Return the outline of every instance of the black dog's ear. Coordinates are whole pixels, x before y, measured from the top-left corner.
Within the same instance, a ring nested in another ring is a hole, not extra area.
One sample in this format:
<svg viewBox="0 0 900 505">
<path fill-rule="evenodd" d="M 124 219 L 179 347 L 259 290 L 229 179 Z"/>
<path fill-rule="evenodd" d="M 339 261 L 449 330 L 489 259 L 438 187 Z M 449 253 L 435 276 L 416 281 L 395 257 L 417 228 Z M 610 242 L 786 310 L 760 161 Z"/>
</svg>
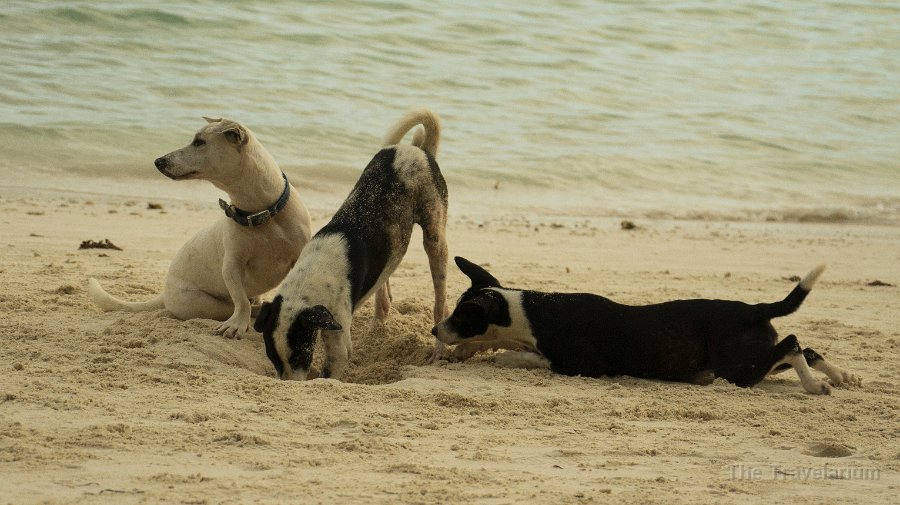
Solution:
<svg viewBox="0 0 900 505">
<path fill-rule="evenodd" d="M 265 330 L 273 327 L 279 316 L 282 299 L 281 295 L 279 295 L 271 302 L 264 302 L 261 306 L 254 324 L 254 330 L 261 333 Z"/>
<path fill-rule="evenodd" d="M 470 300 L 461 303 L 455 308 L 454 313 L 456 315 L 463 318 L 470 318 L 477 317 L 486 319 L 487 315 L 487 307 L 483 304 Z"/>
<path fill-rule="evenodd" d="M 478 289 L 486 287 L 500 287 L 500 282 L 483 268 L 469 261 L 462 257 L 458 256 L 454 258 L 458 267 L 465 275 L 469 277 L 472 283 L 472 287 Z"/>
<path fill-rule="evenodd" d="M 502 295 L 493 290 L 484 290 L 481 295 L 471 300 L 482 306 L 484 311 L 487 322 L 501 326 L 510 326 L 511 322 L 508 303 Z"/>
<path fill-rule="evenodd" d="M 311 329 L 334 330 L 341 330 L 342 326 L 336 322 L 329 310 L 324 305 L 317 305 L 303 310 L 298 317 L 304 327 Z"/>
<path fill-rule="evenodd" d="M 453 313 L 465 318 L 481 320 L 485 324 L 493 324 L 506 327 L 510 326 L 511 322 L 508 304 L 503 296 L 491 290 L 485 290 L 477 296 L 459 304 Z"/>
</svg>

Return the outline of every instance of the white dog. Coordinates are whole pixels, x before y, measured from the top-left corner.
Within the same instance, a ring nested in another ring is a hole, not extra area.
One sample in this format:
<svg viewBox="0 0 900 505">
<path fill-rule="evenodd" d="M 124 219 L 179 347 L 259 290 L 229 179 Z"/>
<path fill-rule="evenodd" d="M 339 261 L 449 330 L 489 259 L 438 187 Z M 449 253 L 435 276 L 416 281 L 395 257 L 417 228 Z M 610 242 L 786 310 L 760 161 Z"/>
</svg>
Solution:
<svg viewBox="0 0 900 505">
<path fill-rule="evenodd" d="M 205 318 L 223 321 L 215 331 L 229 338 L 242 337 L 250 326 L 251 299 L 276 287 L 290 270 L 312 234 L 309 213 L 269 153 L 257 140 L 250 130 L 234 121 L 205 118 L 209 124 L 198 131 L 189 145 L 155 160 L 155 165 L 161 173 L 174 180 L 206 179 L 229 195 L 231 205 L 219 200 L 226 214 L 198 233 L 180 249 L 169 268 L 163 293 L 147 302 L 128 302 L 119 300 L 106 293 L 95 279 L 90 279 L 89 295 L 104 310 L 144 311 L 165 308 L 179 319 Z"/>
</svg>

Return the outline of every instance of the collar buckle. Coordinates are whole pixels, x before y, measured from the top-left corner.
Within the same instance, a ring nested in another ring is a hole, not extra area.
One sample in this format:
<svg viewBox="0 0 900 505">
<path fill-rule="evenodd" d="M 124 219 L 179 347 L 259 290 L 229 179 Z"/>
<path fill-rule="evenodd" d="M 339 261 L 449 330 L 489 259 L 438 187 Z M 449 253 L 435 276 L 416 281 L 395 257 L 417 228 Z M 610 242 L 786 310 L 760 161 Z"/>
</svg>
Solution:
<svg viewBox="0 0 900 505">
<path fill-rule="evenodd" d="M 251 227 L 261 226 L 267 223 L 272 217 L 272 213 L 267 209 L 253 214 L 246 216 L 247 226 L 253 228 Z"/>
<path fill-rule="evenodd" d="M 284 188 L 282 193 L 278 200 L 270 207 L 261 211 L 253 213 L 238 208 L 219 198 L 219 205 L 227 217 L 231 219 L 241 226 L 250 227 L 256 227 L 264 225 L 268 222 L 286 206 L 290 195 L 290 186 L 286 176 L 283 172 L 282 177 L 284 181 Z"/>
</svg>

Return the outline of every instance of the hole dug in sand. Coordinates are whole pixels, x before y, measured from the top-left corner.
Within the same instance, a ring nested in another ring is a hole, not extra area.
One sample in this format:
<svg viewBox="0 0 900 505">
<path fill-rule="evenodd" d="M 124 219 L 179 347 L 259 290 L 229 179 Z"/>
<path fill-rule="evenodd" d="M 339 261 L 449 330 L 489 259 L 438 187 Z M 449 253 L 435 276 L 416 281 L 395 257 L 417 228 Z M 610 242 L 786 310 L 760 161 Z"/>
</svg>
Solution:
<svg viewBox="0 0 900 505">
<path fill-rule="evenodd" d="M 810 446 L 807 450 L 803 451 L 803 454 L 816 457 L 835 458 L 851 456 L 856 452 L 853 449 L 841 443 L 835 442 L 825 442 Z"/>
</svg>

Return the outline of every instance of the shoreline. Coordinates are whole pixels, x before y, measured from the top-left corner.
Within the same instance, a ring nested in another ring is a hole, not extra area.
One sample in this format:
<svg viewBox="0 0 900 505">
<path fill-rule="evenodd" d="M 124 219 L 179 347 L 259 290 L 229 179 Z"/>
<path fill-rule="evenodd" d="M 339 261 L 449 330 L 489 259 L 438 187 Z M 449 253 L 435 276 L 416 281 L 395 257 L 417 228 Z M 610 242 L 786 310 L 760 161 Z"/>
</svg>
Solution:
<svg viewBox="0 0 900 505">
<path fill-rule="evenodd" d="M 900 200 L 884 200 L 877 196 L 863 206 L 834 203 L 825 198 L 814 204 L 761 206 L 758 201 L 742 206 L 735 201 L 720 200 L 710 195 L 700 196 L 693 203 L 682 195 L 642 195 L 643 203 L 628 202 L 631 193 L 620 193 L 608 188 L 595 188 L 590 192 L 506 183 L 490 180 L 481 185 L 451 180 L 450 213 L 461 218 L 488 220 L 498 216 L 523 216 L 535 222 L 549 225 L 572 224 L 578 221 L 612 221 L 694 223 L 742 223 L 746 224 L 791 223 L 816 225 L 896 227 L 900 222 Z M 47 198 L 78 198 L 86 194 L 99 200 L 107 198 L 112 201 L 147 200 L 193 205 L 196 210 L 209 206 L 217 210 L 216 202 L 227 195 L 205 181 L 170 181 L 151 168 L 141 175 L 128 174 L 114 178 L 108 174 L 83 174 L 51 169 L 30 172 L 27 178 L 8 167 L 0 167 L 0 195 L 9 198 L 25 198 L 37 195 Z M 310 166 L 284 169 L 309 210 L 315 214 L 328 215 L 338 208 L 357 180 L 362 168 Z"/>
</svg>

